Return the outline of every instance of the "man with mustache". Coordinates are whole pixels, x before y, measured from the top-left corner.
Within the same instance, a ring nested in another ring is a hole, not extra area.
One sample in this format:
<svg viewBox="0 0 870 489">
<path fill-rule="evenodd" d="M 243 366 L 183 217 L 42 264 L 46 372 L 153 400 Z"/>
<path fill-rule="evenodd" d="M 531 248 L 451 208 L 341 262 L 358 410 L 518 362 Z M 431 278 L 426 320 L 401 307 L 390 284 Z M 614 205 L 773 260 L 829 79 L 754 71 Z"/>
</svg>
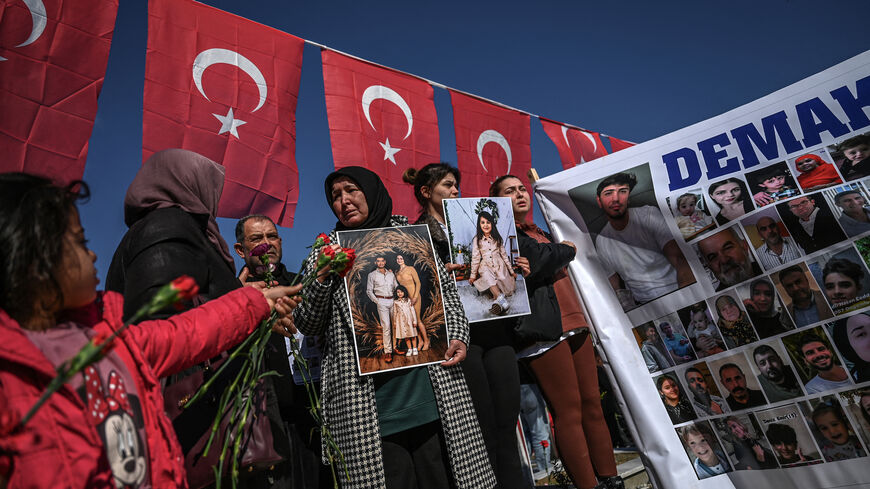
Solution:
<svg viewBox="0 0 870 489">
<path fill-rule="evenodd" d="M 612 287 L 617 292 L 624 309 L 653 300 L 677 289 L 695 282 L 695 278 L 684 256 L 675 241 L 659 209 L 653 206 L 629 207 L 629 195 L 637 183 L 635 174 L 622 172 L 607 177 L 598 184 L 596 191 L 596 201 L 607 217 L 608 221 L 595 240 L 596 249 Z"/>
<path fill-rule="evenodd" d="M 776 402 L 793 398 L 802 395 L 801 391 L 794 373 L 788 366 L 783 363 L 782 359 L 770 345 L 760 345 L 753 350 L 753 358 L 761 374 L 757 377 L 762 388 L 771 402 Z"/>
<path fill-rule="evenodd" d="M 803 361 L 811 370 L 818 373 L 804 386 L 808 394 L 813 394 L 823 392 L 842 387 L 847 387 L 851 385 L 847 371 L 839 365 L 827 343 L 820 337 L 814 333 L 806 333 L 800 339 L 798 345 Z"/>
<path fill-rule="evenodd" d="M 757 264 L 751 258 L 748 245 L 739 235 L 734 226 L 721 231 L 700 241 L 698 248 L 707 265 L 719 282 L 716 292 L 758 276 L 761 272 Z"/>
<path fill-rule="evenodd" d="M 779 280 L 791 300 L 786 306 L 796 325 L 800 327 L 833 317 L 833 313 L 824 298 L 823 294 L 819 291 L 811 290 L 805 272 L 800 266 L 794 265 L 779 272 Z"/>
<path fill-rule="evenodd" d="M 838 224 L 831 211 L 821 196 L 816 197 L 812 196 L 801 196 L 777 205 L 780 214 L 786 222 L 787 227 L 798 244 L 809 254 L 830 246 L 844 240 L 846 236 Z"/>
<path fill-rule="evenodd" d="M 721 384 L 730 392 L 726 399 L 732 410 L 740 410 L 766 404 L 766 401 L 761 391 L 747 388 L 746 379 L 740 367 L 733 363 L 726 363 L 720 367 L 719 372 Z"/>
<path fill-rule="evenodd" d="M 696 410 L 710 416 L 722 414 L 730 411 L 726 402 L 723 398 L 710 393 L 702 372 L 693 366 L 685 370 L 684 377 L 689 388 L 692 393 L 692 402 Z"/>
<path fill-rule="evenodd" d="M 803 249 L 794 242 L 793 238 L 789 237 L 783 237 L 780 231 L 779 223 L 770 217 L 764 216 L 757 221 L 755 225 L 757 231 L 764 243 L 757 249 L 759 261 L 765 269 L 769 270 L 789 262 L 795 261 L 805 254 Z"/>
</svg>

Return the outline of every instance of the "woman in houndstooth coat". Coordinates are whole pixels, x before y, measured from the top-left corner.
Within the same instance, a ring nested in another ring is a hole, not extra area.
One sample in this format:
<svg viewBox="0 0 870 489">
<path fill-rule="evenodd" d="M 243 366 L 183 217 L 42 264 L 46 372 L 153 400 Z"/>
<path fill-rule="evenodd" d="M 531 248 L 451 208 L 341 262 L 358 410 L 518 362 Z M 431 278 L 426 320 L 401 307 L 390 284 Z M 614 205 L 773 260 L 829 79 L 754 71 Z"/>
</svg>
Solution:
<svg viewBox="0 0 870 489">
<path fill-rule="evenodd" d="M 372 378 L 388 375 L 360 376 L 357 371 L 352 326 L 344 281 L 333 274 L 314 281 L 303 292 L 305 300 L 294 312 L 296 327 L 306 335 L 321 334 L 326 336 L 321 381 L 323 417 L 344 458 L 348 477 L 344 473 L 339 461 L 336 468 L 344 489 L 410 487 L 407 481 L 418 487 L 455 487 L 459 489 L 493 488 L 495 480 L 483 443 L 479 426 L 462 371 L 458 364 L 465 356 L 469 333 L 467 321 L 454 284 L 440 260 L 436 260 L 442 288 L 450 340 L 445 363 L 426 367 L 437 407 L 437 420 L 426 425 L 439 427 L 434 445 L 443 461 L 435 460 L 434 467 L 443 467 L 444 481 L 428 476 L 414 478 L 414 465 L 419 463 L 411 453 L 404 465 L 395 455 L 394 440 L 403 432 L 382 437 L 375 389 L 381 389 L 384 383 Z M 379 177 L 367 169 L 356 167 L 345 167 L 329 175 L 325 183 L 326 197 L 339 221 L 330 237 L 335 241 L 335 231 L 408 225 L 405 216 L 391 216 L 392 202 Z M 306 259 L 307 273 L 313 272 L 317 254 L 313 253 Z M 384 452 L 389 448 L 387 466 L 386 472 Z M 445 453 L 438 451 L 438 444 L 447 448 Z M 409 471 L 411 479 L 401 478 Z M 398 372 L 407 372 L 419 369 L 406 369 Z"/>
</svg>

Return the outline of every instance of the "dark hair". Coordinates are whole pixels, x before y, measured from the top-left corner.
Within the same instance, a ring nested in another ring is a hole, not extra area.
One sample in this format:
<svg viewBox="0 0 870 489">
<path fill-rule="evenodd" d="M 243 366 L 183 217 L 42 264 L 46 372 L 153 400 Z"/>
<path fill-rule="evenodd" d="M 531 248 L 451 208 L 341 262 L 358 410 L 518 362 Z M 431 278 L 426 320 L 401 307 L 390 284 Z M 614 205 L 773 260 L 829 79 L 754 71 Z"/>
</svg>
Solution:
<svg viewBox="0 0 870 489">
<path fill-rule="evenodd" d="M 763 169 L 759 170 L 752 175 L 758 184 L 762 183 L 766 180 L 777 176 L 781 176 L 785 177 L 789 176 L 789 172 L 784 168 L 780 165 L 776 164 Z"/>
<path fill-rule="evenodd" d="M 57 186 L 48 179 L 23 173 L 0 174 L 0 237 L 0 248 L 7 254 L 0 269 L 0 308 L 21 324 L 28 322 L 41 311 L 54 309 L 63 303 L 63 294 L 56 277 L 63 260 L 64 236 L 69 226 L 69 219 L 72 212 L 76 211 L 75 201 L 87 199 L 91 193 L 85 182 L 75 181 L 64 187 Z"/>
<path fill-rule="evenodd" d="M 843 357 L 854 365 L 854 369 L 857 374 L 857 382 L 863 382 L 870 379 L 870 363 L 859 356 L 851 344 L 848 337 L 848 320 L 859 315 L 857 314 L 846 318 L 840 319 L 835 322 L 832 331 L 832 335 L 834 343 Z M 870 312 L 862 312 L 865 316 L 870 316 Z"/>
<path fill-rule="evenodd" d="M 797 346 L 803 356 L 803 348 L 806 344 L 814 342 L 818 342 L 824 344 L 827 348 L 827 343 L 820 336 L 816 334 L 811 332 L 807 332 L 800 336 L 797 345 Z"/>
<path fill-rule="evenodd" d="M 265 220 L 270 222 L 274 226 L 275 224 L 273 220 L 267 216 L 260 214 L 251 214 L 239 219 L 235 227 L 235 234 L 236 242 L 242 243 L 245 237 L 244 231 L 245 223 L 249 220 Z"/>
<path fill-rule="evenodd" d="M 734 363 L 727 363 L 720 366 L 719 371 L 718 370 L 720 378 L 722 377 L 722 371 L 728 368 L 734 368 L 741 372 L 741 376 L 743 373 L 742 369 L 736 364 Z"/>
<path fill-rule="evenodd" d="M 520 178 L 514 175 L 510 174 L 506 174 L 498 177 L 489 187 L 489 197 L 497 197 L 500 191 L 501 183 L 505 180 L 509 178 L 514 178 L 519 180 L 522 182 Z"/>
<path fill-rule="evenodd" d="M 702 379 L 704 377 L 703 373 L 697 368 L 694 367 L 690 367 L 684 371 L 684 378 L 688 379 L 687 378 L 688 373 L 692 372 L 697 373 L 702 376 Z"/>
<path fill-rule="evenodd" d="M 404 298 L 409 299 L 410 299 L 410 296 L 408 291 L 406 287 L 402 285 L 398 285 L 394 291 L 394 299 L 398 299 L 399 298 L 397 293 L 400 289 L 404 294 Z"/>
<path fill-rule="evenodd" d="M 632 173 L 624 172 L 620 172 L 609 176 L 602 180 L 598 185 L 596 189 L 596 196 L 599 196 L 603 189 L 611 185 L 628 185 L 630 193 L 637 184 L 637 177 Z"/>
<path fill-rule="evenodd" d="M 745 201 L 748 191 L 743 181 L 734 177 L 726 178 L 726 179 L 715 182 L 709 185 L 708 190 L 708 196 L 715 201 L 713 198 L 714 191 L 719 187 L 726 184 L 730 183 L 734 183 L 738 185 L 741 190 L 741 195 L 740 200 Z"/>
<path fill-rule="evenodd" d="M 861 281 L 864 277 L 864 273 L 860 266 L 852 261 L 840 258 L 835 258 L 828 261 L 823 268 L 822 274 L 823 282 L 827 276 L 832 273 L 838 273 L 846 276 L 852 280 L 859 289 L 861 288 Z"/>
<path fill-rule="evenodd" d="M 771 352 L 778 356 L 779 356 L 775 349 L 768 345 L 764 344 L 757 347 L 753 350 L 753 360 L 756 356 Z"/>
<path fill-rule="evenodd" d="M 481 228 L 481 218 L 487 219 L 491 224 L 491 236 L 496 242 L 498 246 L 503 246 L 503 240 L 499 233 L 495 222 L 493 216 L 489 212 L 485 211 L 481 211 L 478 215 L 476 239 L 479 247 L 480 240 L 485 236 Z"/>
<path fill-rule="evenodd" d="M 855 194 L 863 198 L 863 196 L 859 191 L 854 189 L 849 189 L 851 190 L 846 190 L 836 194 L 834 198 L 835 204 L 839 205 L 842 198 L 847 197 L 845 196 Z"/>
<path fill-rule="evenodd" d="M 811 416 L 813 423 L 816 424 L 816 417 L 828 413 L 834 414 L 839 420 L 851 430 L 851 426 L 846 417 L 844 412 L 839 404 L 835 401 L 831 400 L 827 400 L 819 403 L 813 410 Z"/>
<path fill-rule="evenodd" d="M 422 195 L 422 187 L 429 187 L 430 191 L 435 186 L 448 175 L 453 175 L 456 180 L 457 188 L 461 182 L 461 174 L 457 168 L 445 162 L 437 162 L 428 164 L 419 169 L 413 168 L 409 168 L 405 170 L 402 176 L 403 181 L 414 186 L 414 196 L 419 204 L 425 211 L 428 200 Z"/>
<path fill-rule="evenodd" d="M 800 273 L 801 275 L 805 275 L 804 270 L 800 266 L 796 265 L 792 265 L 784 269 L 779 272 L 778 277 L 781 283 L 785 277 L 793 273 Z"/>
<path fill-rule="evenodd" d="M 656 382 L 657 390 L 660 391 L 663 384 L 666 380 L 669 380 L 673 382 L 675 386 L 679 389 L 680 388 L 679 384 L 673 376 L 666 374 L 659 377 Z"/>
<path fill-rule="evenodd" d="M 768 439 L 773 446 L 779 443 L 792 444 L 797 444 L 797 438 L 795 430 L 791 426 L 780 423 L 771 423 L 768 427 L 766 433 Z"/>
<path fill-rule="evenodd" d="M 845 140 L 840 143 L 836 147 L 838 151 L 844 151 L 847 149 L 861 145 L 870 145 L 870 138 L 866 135 L 862 134 Z"/>
</svg>

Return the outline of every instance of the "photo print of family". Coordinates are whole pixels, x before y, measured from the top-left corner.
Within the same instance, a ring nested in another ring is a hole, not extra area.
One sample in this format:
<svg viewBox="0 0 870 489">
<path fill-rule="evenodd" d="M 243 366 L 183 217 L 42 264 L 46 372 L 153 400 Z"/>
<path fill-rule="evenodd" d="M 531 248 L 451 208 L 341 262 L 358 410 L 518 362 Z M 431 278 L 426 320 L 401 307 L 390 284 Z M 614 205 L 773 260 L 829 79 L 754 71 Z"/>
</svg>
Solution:
<svg viewBox="0 0 870 489">
<path fill-rule="evenodd" d="M 346 277 L 347 298 L 353 326 L 359 373 L 363 375 L 442 362 L 448 346 L 443 297 L 436 267 L 435 255 L 427 225 L 346 231 L 337 232 L 341 246 L 355 248 L 357 256 L 353 267 Z"/>
<path fill-rule="evenodd" d="M 591 236 L 601 265 L 624 311 L 629 310 L 697 282 L 659 207 L 648 164 L 644 164 L 571 189 L 568 193 L 581 216 Z M 703 230 L 704 213 L 694 202 L 699 224 Z"/>
<path fill-rule="evenodd" d="M 443 201 L 445 218 L 448 229 L 453 263 L 460 266 L 454 273 L 459 295 L 470 323 L 505 317 L 526 315 L 531 313 L 525 281 L 516 262 L 521 253 L 518 247 L 516 227 L 510 198 L 498 197 L 447 199 Z"/>
</svg>

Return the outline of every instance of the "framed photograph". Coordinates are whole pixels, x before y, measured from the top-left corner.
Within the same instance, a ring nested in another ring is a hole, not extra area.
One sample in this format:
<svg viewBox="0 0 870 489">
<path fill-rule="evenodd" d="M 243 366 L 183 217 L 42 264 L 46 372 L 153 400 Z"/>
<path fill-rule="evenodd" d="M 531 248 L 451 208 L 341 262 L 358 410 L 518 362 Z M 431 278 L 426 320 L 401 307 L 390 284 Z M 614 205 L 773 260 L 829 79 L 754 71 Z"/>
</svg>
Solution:
<svg viewBox="0 0 870 489">
<path fill-rule="evenodd" d="M 517 257 L 521 256 L 510 198 L 500 197 L 445 199 L 443 203 L 453 263 L 461 266 L 454 274 L 460 298 L 470 323 L 505 317 L 528 315 L 530 310 L 526 285 L 516 261 Z"/>
<path fill-rule="evenodd" d="M 340 245 L 356 249 L 356 262 L 345 278 L 349 311 L 352 319 L 355 347 L 360 375 L 364 375 L 442 362 L 448 346 L 448 337 L 441 285 L 437 272 L 435 255 L 427 225 L 345 231 L 337 232 Z"/>
</svg>

